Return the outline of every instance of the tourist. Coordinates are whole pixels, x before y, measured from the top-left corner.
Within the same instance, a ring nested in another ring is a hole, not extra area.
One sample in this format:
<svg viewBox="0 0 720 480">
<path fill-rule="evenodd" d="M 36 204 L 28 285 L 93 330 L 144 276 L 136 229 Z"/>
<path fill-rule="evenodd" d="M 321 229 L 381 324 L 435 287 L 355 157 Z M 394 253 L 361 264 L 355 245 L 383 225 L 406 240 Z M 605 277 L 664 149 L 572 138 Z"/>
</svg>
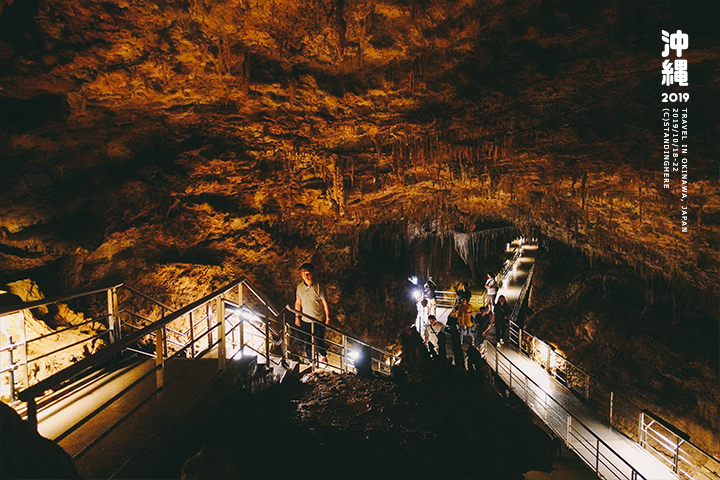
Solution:
<svg viewBox="0 0 720 480">
<path fill-rule="evenodd" d="M 504 295 L 500 295 L 494 309 L 494 316 L 496 336 L 497 345 L 498 347 L 504 344 L 504 339 L 507 333 L 508 322 L 510 314 L 510 308 L 505 299 Z"/>
<path fill-rule="evenodd" d="M 474 308 L 466 297 L 462 297 L 458 309 L 458 321 L 460 341 L 461 346 L 465 336 L 469 336 L 471 340 L 470 344 L 473 343 L 472 325 L 473 327 L 472 318 L 472 313 L 474 312 Z"/>
<path fill-rule="evenodd" d="M 481 308 L 479 313 L 474 317 L 475 333 L 475 340 L 474 345 L 479 352 L 482 358 L 485 358 L 486 350 L 485 340 L 488 332 L 492 326 L 493 315 L 490 310 L 490 306 L 486 306 Z"/>
<path fill-rule="evenodd" d="M 314 344 L 320 357 L 320 363 L 327 365 L 327 352 L 325 348 L 325 325 L 330 323 L 329 307 L 326 298 L 326 292 L 322 285 L 314 280 L 314 266 L 310 263 L 304 263 L 300 269 L 301 281 L 296 288 L 295 309 L 314 319 L 314 322 L 303 315 L 296 315 L 295 323 L 302 331 L 300 338 L 304 344 L 307 357 L 312 364 L 315 360 L 312 354 L 312 345 Z"/>
<path fill-rule="evenodd" d="M 457 317 L 452 316 L 448 318 L 447 326 L 447 331 L 450 337 L 452 347 L 454 363 L 456 367 L 463 371 L 465 370 L 465 366 L 464 353 L 460 342 L 460 338 L 457 321 L 458 322 Z"/>
<path fill-rule="evenodd" d="M 456 288 L 456 305 L 460 305 L 463 298 L 467 299 L 468 303 L 469 303 L 472 294 L 470 290 L 468 282 L 463 282 L 458 286 Z"/>
<path fill-rule="evenodd" d="M 428 315 L 429 323 L 425 329 L 424 342 L 430 352 L 432 358 L 439 354 L 439 336 L 443 335 L 444 325 L 436 320 L 435 315 Z"/>
<path fill-rule="evenodd" d="M 423 292 L 423 296 L 427 301 L 428 315 L 436 315 L 436 285 L 430 276 L 424 286 Z"/>
<path fill-rule="evenodd" d="M 487 294 L 487 305 L 489 305 L 492 312 L 494 312 L 494 308 L 498 285 L 492 272 L 487 272 L 487 278 L 485 283 L 485 287 Z"/>
</svg>

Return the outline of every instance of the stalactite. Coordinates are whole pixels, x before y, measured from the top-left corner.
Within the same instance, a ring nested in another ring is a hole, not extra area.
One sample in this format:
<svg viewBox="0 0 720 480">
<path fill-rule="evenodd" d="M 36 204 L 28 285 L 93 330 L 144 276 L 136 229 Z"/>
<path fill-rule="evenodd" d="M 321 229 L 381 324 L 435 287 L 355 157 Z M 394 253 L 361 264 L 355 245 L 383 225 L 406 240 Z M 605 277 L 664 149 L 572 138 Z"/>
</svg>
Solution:
<svg viewBox="0 0 720 480">
<path fill-rule="evenodd" d="M 343 170 L 340 159 L 336 155 L 332 155 L 330 161 L 329 168 L 332 181 L 332 186 L 331 197 L 338 206 L 340 216 L 345 216 L 345 194 L 343 176 Z"/>
<path fill-rule="evenodd" d="M 476 278 L 476 268 L 479 263 L 489 258 L 492 253 L 493 247 L 496 242 L 501 239 L 506 239 L 517 234 L 517 229 L 513 226 L 509 226 L 478 231 L 467 233 L 452 231 L 455 250 L 463 261 L 468 265 L 474 278 Z"/>
</svg>

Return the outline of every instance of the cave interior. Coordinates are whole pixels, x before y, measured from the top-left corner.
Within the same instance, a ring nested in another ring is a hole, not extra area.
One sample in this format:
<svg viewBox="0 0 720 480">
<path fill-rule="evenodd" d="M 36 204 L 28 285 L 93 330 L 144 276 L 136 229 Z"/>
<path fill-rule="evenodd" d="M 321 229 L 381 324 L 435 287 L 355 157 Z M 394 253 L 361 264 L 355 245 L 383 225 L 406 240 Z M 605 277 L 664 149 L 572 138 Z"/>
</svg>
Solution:
<svg viewBox="0 0 720 480">
<path fill-rule="evenodd" d="M 481 290 L 486 270 L 497 271 L 505 259 L 504 246 L 518 236 L 537 239 L 541 248 L 526 327 L 600 379 L 636 394 L 638 399 L 687 432 L 710 453 L 720 458 L 719 310 L 720 246 L 720 195 L 717 159 L 720 46 L 716 25 L 718 2 L 580 2 L 549 0 L 480 1 L 420 0 L 216 0 L 0 0 L 0 286 L 30 278 L 48 297 L 124 280 L 175 307 L 186 304 L 233 278 L 247 277 L 279 302 L 291 302 L 300 264 L 312 261 L 327 291 L 337 325 L 376 345 L 391 346 L 415 310 L 407 294 L 407 277 L 431 275 L 444 291 L 464 280 Z M 689 109 L 689 176 L 672 173 L 672 189 L 664 186 L 662 92 L 690 93 Z M 662 86 L 662 30 L 688 32 L 689 87 Z"/>
</svg>

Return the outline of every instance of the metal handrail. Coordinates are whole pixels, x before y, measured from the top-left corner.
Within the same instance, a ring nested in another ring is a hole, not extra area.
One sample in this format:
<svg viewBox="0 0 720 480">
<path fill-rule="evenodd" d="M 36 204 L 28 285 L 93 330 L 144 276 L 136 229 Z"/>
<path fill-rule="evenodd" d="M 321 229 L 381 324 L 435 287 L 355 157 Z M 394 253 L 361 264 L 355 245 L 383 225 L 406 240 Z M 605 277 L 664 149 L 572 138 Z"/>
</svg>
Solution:
<svg viewBox="0 0 720 480">
<path fill-rule="evenodd" d="M 496 275 L 498 288 L 502 286 L 508 274 L 521 256 L 520 248 L 517 248 L 512 257 L 506 261 L 502 270 Z M 435 292 L 437 299 L 437 305 L 443 307 L 452 308 L 455 304 L 457 293 L 453 291 L 439 290 Z M 480 308 L 487 305 L 487 293 L 484 291 L 478 294 L 472 294 L 470 298 L 470 304 L 477 308 Z"/>
<path fill-rule="evenodd" d="M 164 364 L 169 358 L 178 357 L 202 358 L 217 347 L 218 359 L 218 371 L 206 378 L 210 380 L 216 377 L 218 372 L 225 370 L 225 361 L 234 354 L 236 346 L 241 353 L 244 347 L 267 358 L 268 364 L 283 364 L 287 350 L 288 331 L 284 316 L 264 296 L 243 278 L 229 283 L 196 301 L 155 321 L 145 319 L 149 324 L 140 327 L 127 321 L 124 338 L 119 336 L 119 315 L 122 311 L 117 304 L 117 290 L 123 283 L 107 289 L 84 292 L 85 296 L 103 292 L 108 294 L 108 324 L 113 326 L 117 335 L 111 335 L 110 344 L 72 365 L 43 379 L 19 392 L 20 401 L 26 402 L 25 411 L 29 424 L 37 427 L 38 404 L 45 404 L 39 399 L 50 391 L 57 391 L 78 379 L 90 378 L 87 374 L 117 358 L 118 354 L 126 350 L 138 352 L 137 345 L 144 339 L 154 336 L 155 348 L 153 353 L 141 352 L 155 359 L 155 368 L 142 376 L 145 380 L 155 372 L 158 383 L 150 395 L 154 396 L 163 389 L 164 382 L 173 380 L 166 377 Z M 378 349 L 329 325 L 326 330 L 343 337 L 342 345 L 338 344 L 332 349 L 341 348 L 341 370 L 352 365 L 347 358 L 348 346 L 368 347 L 372 352 L 370 359 L 373 369 L 387 373 L 388 367 L 398 360 L 396 356 L 384 350 Z M 89 436 L 90 444 L 84 446 L 77 457 L 92 449 L 118 427 L 119 422 L 113 421 L 109 428 Z M 104 410 L 113 402 L 128 393 L 129 389 L 139 385 L 139 381 L 117 393 L 99 407 L 96 413 L 84 414 L 84 423 Z M 264 329 L 259 323 L 250 321 L 242 315 L 235 321 L 235 312 L 225 315 L 233 306 L 248 308 L 264 325 Z M 186 325 L 190 320 L 189 343 L 184 344 L 172 340 L 186 341 L 187 337 L 168 337 L 167 332 L 179 325 Z M 36 306 L 81 297 L 83 293 L 55 299 L 15 306 L 12 311 L 23 311 L 31 305 Z M 261 302 L 262 314 L 258 314 L 243 300 L 243 287 L 254 296 L 249 303 L 258 307 Z M 282 354 L 280 363 L 271 355 L 271 348 L 278 345 L 282 346 Z M 59 435 L 58 439 L 62 439 L 81 428 L 78 423 Z M 276 324 L 272 329 L 270 323 L 282 322 L 280 341 L 274 341 L 272 335 L 278 333 Z M 118 417 L 124 421 L 140 406 Z M 318 320 L 290 309 L 310 321 Z M 236 294 L 240 301 L 234 304 L 231 300 Z M 258 337 L 264 339 L 264 347 L 257 341 Z M 180 347 L 169 352 L 168 345 Z M 128 311 L 139 318 L 143 315 Z M 166 310 L 168 306 L 155 302 Z M 129 331 L 130 327 L 139 329 L 135 332 Z M 114 331 L 109 328 L 103 334 Z M 140 296 L 145 299 L 151 299 L 145 295 Z M 246 329 L 246 322 L 251 325 Z M 134 289 L 129 293 L 136 294 Z"/>
<path fill-rule="evenodd" d="M 546 397 L 550 399 L 573 420 L 573 423 L 578 423 L 592 435 L 598 444 L 602 444 L 607 450 L 611 452 L 627 466 L 632 470 L 632 476 L 627 478 L 634 480 L 639 478 L 644 479 L 646 478 L 639 472 L 609 445 L 597 435 L 579 419 L 567 409 L 549 393 L 528 376 L 498 349 L 492 343 L 491 346 L 495 353 L 497 362 L 498 355 L 503 358 L 511 368 L 508 371 L 511 380 L 512 378 L 512 366 L 524 377 L 524 381 L 532 383 L 536 388 L 544 393 Z M 597 464 L 594 466 L 586 461 L 586 463 L 598 474 Z M 513 385 L 511 381 L 509 386 L 519 392 L 516 381 Z M 599 447 L 596 450 L 596 459 L 600 454 Z M 499 371 L 499 363 L 496 369 L 501 379 L 502 377 Z M 567 445 L 572 449 L 572 444 L 568 440 Z M 562 432 L 556 432 L 562 439 Z M 555 430 L 551 424 L 547 424 L 551 429 Z M 578 455 L 584 460 L 584 456 Z M 488 362 L 491 366 L 493 362 Z M 521 398 L 523 396 L 517 395 Z"/>
<path fill-rule="evenodd" d="M 124 288 L 137 295 L 171 312 L 173 312 L 175 309 L 145 294 L 133 287 L 125 283 L 123 283 L 118 286 Z"/>
<path fill-rule="evenodd" d="M 291 305 L 286 305 L 285 309 L 292 313 L 303 317 L 314 323 L 322 324 L 325 328 L 330 330 L 340 335 L 347 337 L 351 339 L 355 342 L 376 351 L 389 356 L 399 361 L 399 357 L 391 353 L 381 349 L 372 346 L 367 343 L 360 340 L 344 332 L 343 331 L 325 323 L 290 306 Z"/>
<path fill-rule="evenodd" d="M 249 289 L 264 305 L 268 307 L 271 313 L 277 317 L 280 312 L 267 298 L 267 297 L 258 290 L 252 287 L 246 280 L 242 281 L 243 286 Z"/>
<path fill-rule="evenodd" d="M 532 282 L 535 264 L 533 265 L 512 312 L 510 326 L 512 343 L 518 348 L 519 352 L 546 369 L 551 376 L 569 389 L 583 396 L 588 403 L 595 401 L 600 409 L 608 408 L 606 413 L 600 412 L 602 416 L 606 416 L 609 425 L 644 448 L 655 452 L 676 472 L 689 479 L 694 477 L 681 469 L 680 463 L 684 462 L 695 468 L 710 462 L 720 468 L 720 461 L 700 448 L 690 442 L 686 434 L 680 432 L 668 422 L 649 412 L 647 414 L 659 420 L 658 424 L 671 434 L 677 437 L 674 455 L 672 449 L 662 442 L 657 442 L 668 449 L 665 453 L 642 439 L 638 432 L 637 421 L 640 417 L 639 433 L 646 432 L 649 426 L 644 425 L 643 410 L 634 403 L 627 394 L 616 395 L 614 391 L 607 388 L 583 370 L 575 365 L 544 341 L 526 332 L 516 323 L 521 306 Z M 689 445 L 704 459 L 693 463 L 682 455 L 684 445 Z M 535 355 L 538 343 L 548 351 L 547 359 L 543 358 L 539 362 Z M 575 378 L 579 377 L 584 379 L 582 391 L 578 391 L 576 382 L 572 380 L 570 374 Z M 597 389 L 606 390 L 607 398 L 596 399 Z M 624 424 L 629 422 L 635 426 L 631 429 L 627 429 Z M 673 458 L 673 462 L 666 458 L 666 454 Z M 556 365 L 560 359 L 560 367 Z M 563 377 L 557 377 L 562 373 Z"/>
<path fill-rule="evenodd" d="M 108 291 L 114 288 L 118 288 L 125 285 L 121 283 L 110 286 L 81 292 L 65 296 L 49 298 L 39 300 L 31 302 L 24 302 L 19 304 L 6 307 L 0 309 L 0 317 L 19 312 L 23 310 L 36 308 L 58 303 L 64 303 L 70 300 Z"/>
<path fill-rule="evenodd" d="M 61 371 L 56 373 L 19 393 L 19 398 L 24 401 L 30 401 L 41 395 L 47 390 L 51 390 L 75 377 L 84 371 L 96 366 L 120 352 L 124 348 L 133 344 L 146 335 L 151 333 L 216 298 L 242 283 L 244 279 L 234 281 L 202 298 L 158 320 L 125 338 L 85 358 Z"/>
<path fill-rule="evenodd" d="M 534 273 L 535 265 L 534 262 L 528 274 L 528 276 L 523 286 L 516 302 L 510 315 L 509 320 L 511 324 L 515 324 L 520 312 L 522 305 L 529 290 L 531 285 Z"/>
<path fill-rule="evenodd" d="M 519 352 L 538 364 L 538 360 L 524 349 L 525 343 L 542 344 L 548 351 L 550 356 L 556 358 L 547 364 L 555 364 L 557 357 L 580 374 L 585 380 L 583 391 L 578 391 L 575 386 L 564 379 L 561 383 L 567 388 L 578 393 L 589 402 L 595 400 L 601 407 L 603 402 L 607 402 L 609 406 L 606 419 L 610 426 L 637 443 L 642 447 L 658 453 L 662 459 L 666 453 L 671 455 L 673 451 L 662 452 L 642 439 L 638 434 L 638 428 L 642 431 L 645 427 L 642 423 L 642 409 L 634 403 L 626 393 L 609 390 L 602 384 L 557 352 L 545 342 L 521 329 L 516 323 L 512 324 L 520 333 L 517 338 L 522 339 L 523 344 L 517 345 Z M 698 468 L 710 462 L 720 468 L 720 461 L 702 449 L 685 438 L 684 432 L 675 433 L 676 428 L 661 418 L 662 422 L 658 422 L 664 429 L 684 440 L 676 445 L 678 452 L 683 452 L 683 446 L 688 445 L 698 453 L 705 460 L 692 462 L 687 458 L 678 456 L 677 461 L 684 461 L 693 467 Z M 607 398 L 596 399 L 594 394 L 599 388 L 604 390 L 608 393 Z M 686 478 L 691 479 L 695 476 L 684 473 L 679 466 L 671 464 L 671 467 Z M 548 372 L 555 380 L 559 380 L 558 376 L 558 370 L 554 368 L 548 368 Z M 622 422 L 630 423 L 634 426 L 629 430 Z M 659 418 L 654 413 L 652 417 Z M 638 427 L 638 417 L 641 423 Z M 713 476 L 718 476 L 716 471 Z M 668 459 L 664 460 L 669 463 Z"/>
<path fill-rule="evenodd" d="M 65 345 L 57 349 L 40 355 L 27 360 L 27 363 L 31 363 L 41 359 L 55 354 L 67 349 L 95 339 L 99 338 L 103 336 L 109 332 L 109 330 L 104 330 L 97 334 L 67 345 Z"/>
<path fill-rule="evenodd" d="M 171 308 L 126 284 L 120 283 L 100 288 L 91 289 L 71 294 L 46 298 L 30 302 L 23 302 L 5 307 L 0 310 L 0 318 L 29 310 L 33 316 L 32 310 L 43 307 L 61 304 L 74 300 L 104 293 L 108 294 L 108 313 L 95 315 L 79 323 L 55 330 L 50 333 L 27 339 L 25 333 L 21 333 L 22 341 L 13 342 L 2 347 L 1 351 L 13 351 L 19 348 L 22 360 L 18 362 L 13 361 L 7 368 L 3 368 L 0 373 L 12 372 L 25 371 L 18 377 L 13 375 L 10 379 L 10 399 L 16 398 L 15 387 L 18 380 L 27 388 L 30 384 L 30 372 L 29 365 L 45 358 L 94 340 L 109 332 L 109 342 L 113 343 L 121 335 L 122 323 L 117 316 L 120 312 L 117 311 L 117 289 L 126 288 L 131 294 L 139 296 L 160 306 L 165 310 Z M 98 334 L 87 336 L 82 340 L 67 344 L 60 348 L 32 358 L 28 358 L 27 346 L 51 337 L 58 337 L 66 332 L 75 330 L 94 322 L 103 323 L 106 329 Z"/>
</svg>

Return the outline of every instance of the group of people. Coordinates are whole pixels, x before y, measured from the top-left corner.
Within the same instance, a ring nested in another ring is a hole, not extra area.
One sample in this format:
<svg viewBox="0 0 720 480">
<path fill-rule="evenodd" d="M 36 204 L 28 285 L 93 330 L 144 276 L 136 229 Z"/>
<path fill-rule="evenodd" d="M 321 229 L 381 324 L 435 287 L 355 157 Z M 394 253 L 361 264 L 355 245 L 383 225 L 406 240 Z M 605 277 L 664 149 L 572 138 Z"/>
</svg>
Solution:
<svg viewBox="0 0 720 480">
<path fill-rule="evenodd" d="M 467 338 L 474 351 L 468 352 L 468 356 L 478 354 L 482 358 L 485 354 L 486 335 L 491 328 L 495 327 L 497 346 L 504 344 L 507 333 L 510 309 L 503 295 L 497 296 L 498 286 L 493 274 L 488 271 L 485 285 L 488 303 L 476 312 L 470 301 L 472 296 L 468 282 L 461 283 L 456 289 L 456 302 L 446 325 L 436 319 L 436 286 L 431 277 L 424 285 L 419 307 L 423 309 L 423 314 L 427 321 L 421 324 L 425 328 L 418 328 L 417 324 L 411 330 L 417 341 L 431 358 L 435 357 L 444 359 L 446 355 L 446 339 L 449 335 L 455 359 L 464 358 L 462 346 Z M 324 340 L 325 328 L 330 322 L 330 312 L 324 287 L 314 279 L 314 266 L 310 263 L 304 263 L 300 269 L 301 280 L 296 287 L 295 304 L 296 316 L 295 323 L 299 330 L 298 337 L 304 348 L 308 359 L 315 361 L 313 353 L 317 354 L 320 364 L 327 364 L 327 351 Z"/>
<path fill-rule="evenodd" d="M 507 333 L 510 310 L 508 303 L 503 295 L 497 296 L 498 286 L 493 274 L 488 271 L 485 286 L 488 300 L 487 305 L 481 308 L 476 312 L 471 302 L 471 291 L 467 282 L 461 283 L 456 289 L 456 303 L 448 318 L 447 325 L 440 323 L 434 314 L 428 315 L 429 322 L 424 329 L 424 343 L 429 352 L 431 357 L 444 357 L 445 353 L 446 333 L 450 337 L 454 359 L 464 358 L 462 346 L 467 337 L 472 348 L 484 359 L 485 353 L 485 343 L 487 334 L 491 328 L 495 327 L 497 346 L 504 344 Z M 476 353 L 468 350 L 468 357 Z"/>
</svg>

